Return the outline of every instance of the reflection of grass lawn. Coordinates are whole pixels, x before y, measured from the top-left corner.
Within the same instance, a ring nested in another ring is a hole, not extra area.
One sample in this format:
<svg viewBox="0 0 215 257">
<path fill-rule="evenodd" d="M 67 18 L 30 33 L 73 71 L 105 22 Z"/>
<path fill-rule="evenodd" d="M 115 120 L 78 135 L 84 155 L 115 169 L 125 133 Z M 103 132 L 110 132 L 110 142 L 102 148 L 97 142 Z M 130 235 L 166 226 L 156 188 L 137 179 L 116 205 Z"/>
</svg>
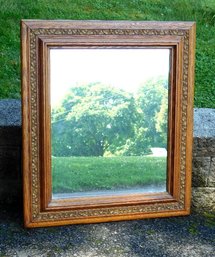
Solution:
<svg viewBox="0 0 215 257">
<path fill-rule="evenodd" d="M 116 189 L 125 189 L 139 187 L 146 185 L 164 184 L 166 180 L 166 157 L 133 156 L 131 157 L 56 157 L 52 158 L 53 186 L 53 193 L 66 193 L 97 190 Z"/>
</svg>

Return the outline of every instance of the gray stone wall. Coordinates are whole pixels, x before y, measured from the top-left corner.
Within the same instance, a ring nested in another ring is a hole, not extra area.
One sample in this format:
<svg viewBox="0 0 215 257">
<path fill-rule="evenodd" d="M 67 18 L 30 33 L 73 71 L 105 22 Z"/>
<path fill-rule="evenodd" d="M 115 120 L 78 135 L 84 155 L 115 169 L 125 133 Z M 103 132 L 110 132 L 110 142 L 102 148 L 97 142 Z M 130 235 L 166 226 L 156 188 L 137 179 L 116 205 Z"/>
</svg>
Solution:
<svg viewBox="0 0 215 257">
<path fill-rule="evenodd" d="M 211 109 L 194 109 L 194 137 L 193 160 L 192 192 L 192 208 L 198 211 L 215 211 L 215 110 Z M 22 195 L 21 148 L 21 105 L 19 100 L 1 100 L 0 103 L 0 202 L 5 204 L 16 203 L 20 206 L 22 205 Z"/>
<path fill-rule="evenodd" d="M 193 159 L 193 163 L 192 186 L 192 204 L 194 209 L 201 211 L 215 211 L 215 109 L 209 109 L 206 108 L 202 109 L 194 109 L 194 136 Z"/>
<path fill-rule="evenodd" d="M 22 201 L 22 187 L 21 156 L 21 142 L 22 138 L 21 129 L 21 105 L 19 100 L 1 100 L 0 103 L 0 203 L 9 204 L 16 204 L 20 205 Z"/>
</svg>

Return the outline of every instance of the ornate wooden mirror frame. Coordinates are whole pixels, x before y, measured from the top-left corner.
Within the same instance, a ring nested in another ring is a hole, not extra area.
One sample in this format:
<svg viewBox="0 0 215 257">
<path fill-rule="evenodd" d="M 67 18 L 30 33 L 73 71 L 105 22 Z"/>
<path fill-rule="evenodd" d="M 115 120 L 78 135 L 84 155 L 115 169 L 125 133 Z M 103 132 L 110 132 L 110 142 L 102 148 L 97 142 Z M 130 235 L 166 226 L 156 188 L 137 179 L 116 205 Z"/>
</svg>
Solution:
<svg viewBox="0 0 215 257">
<path fill-rule="evenodd" d="M 22 96 L 23 154 L 24 223 L 26 227 L 38 227 L 70 224 L 89 223 L 126 220 L 156 217 L 164 217 L 190 214 L 191 185 L 192 139 L 193 96 L 194 74 L 195 23 L 191 22 L 161 22 L 117 21 L 57 21 L 23 20 L 21 24 L 22 54 Z M 171 63 L 169 81 L 168 117 L 167 168 L 167 192 L 128 194 L 107 196 L 69 198 L 65 199 L 52 199 L 51 158 L 51 131 L 50 118 L 51 114 L 50 103 L 50 80 L 49 76 L 50 62 L 49 49 L 58 48 L 74 48 L 97 48 L 101 47 L 118 48 L 170 48 Z"/>
</svg>

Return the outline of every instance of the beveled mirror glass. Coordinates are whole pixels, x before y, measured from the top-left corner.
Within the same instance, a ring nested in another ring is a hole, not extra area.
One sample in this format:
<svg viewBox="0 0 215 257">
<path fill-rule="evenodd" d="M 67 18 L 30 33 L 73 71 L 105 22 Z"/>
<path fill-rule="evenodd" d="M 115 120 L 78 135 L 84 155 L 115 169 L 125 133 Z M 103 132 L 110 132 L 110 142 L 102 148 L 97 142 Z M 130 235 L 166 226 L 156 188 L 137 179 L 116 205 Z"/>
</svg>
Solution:
<svg viewBox="0 0 215 257">
<path fill-rule="evenodd" d="M 151 217 L 159 217 L 189 214 L 190 202 L 192 142 L 192 113 L 195 24 L 190 22 L 124 22 L 80 21 L 28 21 L 22 21 L 22 88 L 23 110 L 23 150 L 25 226 L 31 227 L 109 221 Z"/>
<path fill-rule="evenodd" d="M 70 49 L 57 49 L 50 49 L 50 84 L 51 106 L 52 176 L 52 189 L 54 198 L 64 198 L 82 196 L 95 196 L 147 192 L 166 192 L 167 146 L 168 100 L 170 64 L 170 49 L 152 48 L 133 48 Z"/>
</svg>

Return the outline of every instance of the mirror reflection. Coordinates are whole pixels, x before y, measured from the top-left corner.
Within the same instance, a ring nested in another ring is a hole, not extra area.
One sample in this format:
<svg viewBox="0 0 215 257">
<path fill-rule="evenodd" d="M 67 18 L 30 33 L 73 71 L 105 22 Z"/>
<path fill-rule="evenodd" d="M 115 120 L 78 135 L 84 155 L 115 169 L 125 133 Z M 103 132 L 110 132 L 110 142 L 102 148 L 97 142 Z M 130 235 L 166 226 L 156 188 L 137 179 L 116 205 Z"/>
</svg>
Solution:
<svg viewBox="0 0 215 257">
<path fill-rule="evenodd" d="M 62 49 L 52 48 L 50 52 L 50 78 L 51 112 L 52 170 L 52 186 L 53 198 L 59 198 L 108 195 L 132 194 L 146 192 L 166 192 L 167 168 L 167 129 L 169 74 L 170 70 L 170 50 L 162 48 L 121 48 L 100 48 L 94 49 L 90 48 L 78 49 L 72 48 Z"/>
</svg>

